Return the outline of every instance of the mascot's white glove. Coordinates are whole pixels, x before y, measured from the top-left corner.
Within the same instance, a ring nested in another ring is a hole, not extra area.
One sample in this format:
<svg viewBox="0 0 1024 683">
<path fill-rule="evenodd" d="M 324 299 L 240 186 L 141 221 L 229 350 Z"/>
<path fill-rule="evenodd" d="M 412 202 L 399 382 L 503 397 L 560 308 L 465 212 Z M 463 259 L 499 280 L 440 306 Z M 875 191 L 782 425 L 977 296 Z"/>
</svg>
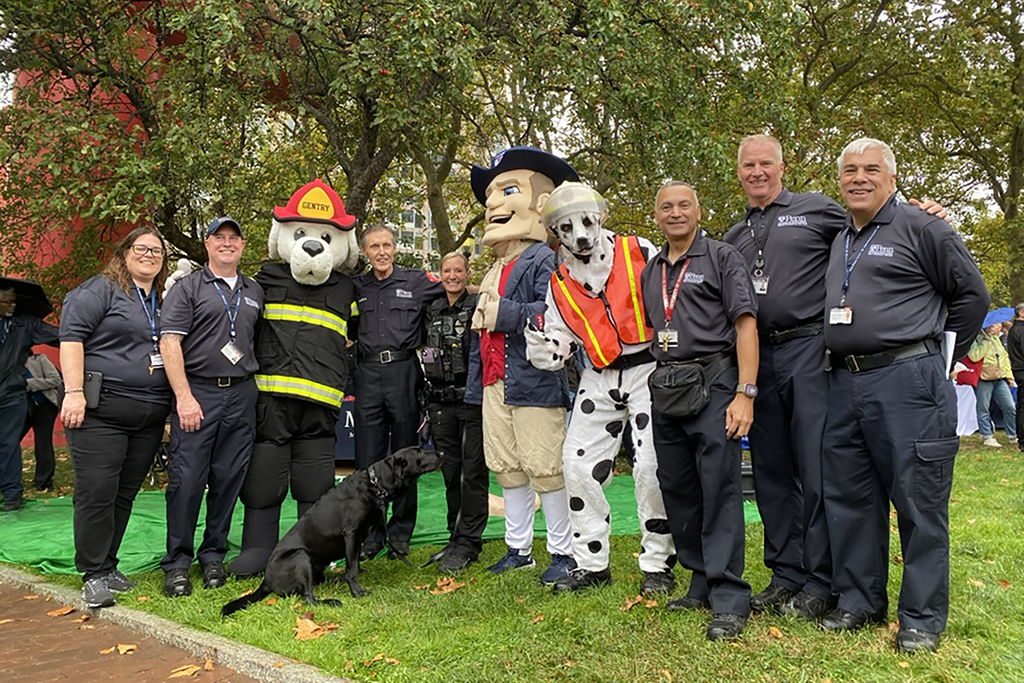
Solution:
<svg viewBox="0 0 1024 683">
<path fill-rule="evenodd" d="M 578 345 L 575 340 L 560 334 L 552 330 L 538 330 L 532 323 L 528 323 L 524 330 L 527 360 L 537 369 L 549 371 L 558 371 L 578 351 Z"/>
<path fill-rule="evenodd" d="M 170 273 L 165 283 L 163 295 L 166 297 L 172 286 L 179 280 L 190 274 L 192 271 L 192 264 L 188 259 L 182 258 L 178 260 L 176 270 Z"/>
</svg>

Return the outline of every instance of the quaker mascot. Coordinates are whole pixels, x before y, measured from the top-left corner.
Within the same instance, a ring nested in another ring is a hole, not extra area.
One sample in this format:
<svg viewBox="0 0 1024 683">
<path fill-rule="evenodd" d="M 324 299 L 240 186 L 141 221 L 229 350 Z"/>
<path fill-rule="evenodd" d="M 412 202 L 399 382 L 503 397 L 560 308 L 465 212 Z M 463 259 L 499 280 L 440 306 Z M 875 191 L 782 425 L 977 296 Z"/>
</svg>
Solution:
<svg viewBox="0 0 1024 683">
<path fill-rule="evenodd" d="M 348 322 L 356 313 L 353 280 L 343 271 L 350 271 L 359 259 L 353 216 L 347 215 L 339 195 L 318 179 L 295 191 L 285 207 L 275 207 L 269 241 L 269 256 L 282 262 L 265 264 L 254 278 L 265 291 L 265 308 L 256 333 L 256 353 L 259 364 L 256 442 L 240 498 L 245 508 L 241 554 L 229 565 L 232 575 L 246 577 L 262 572 L 278 539 L 281 506 L 290 486 L 300 517 L 334 484 L 334 458 L 335 428 L 349 371 L 344 350 L 349 343 Z"/>
<path fill-rule="evenodd" d="M 574 556 L 580 568 L 554 585 L 554 592 L 570 591 L 609 582 L 609 505 L 602 489 L 611 479 L 614 460 L 628 419 L 635 449 L 633 472 L 638 515 L 642 535 L 639 565 L 644 577 L 641 589 L 646 593 L 670 592 L 675 584 L 669 561 L 675 554 L 659 484 L 651 423 L 651 400 L 647 381 L 656 364 L 649 350 L 653 332 L 646 321 L 639 279 L 648 258 L 657 251 L 648 240 L 634 236 L 621 238 L 603 227 L 608 214 L 606 201 L 598 192 L 580 183 L 565 183 L 554 190 L 543 207 L 542 220 L 559 240 L 562 261 L 550 278 L 543 331 L 527 330 L 527 354 L 533 366 L 545 370 L 558 370 L 581 348 L 585 353 L 585 363 L 563 449 L 563 468 L 570 501 Z"/>
<path fill-rule="evenodd" d="M 493 249 L 498 259 L 483 279 L 471 327 L 480 333 L 480 353 L 471 356 L 470 377 L 482 372 L 482 397 L 470 393 L 476 382 L 469 382 L 465 402 L 482 402 L 485 460 L 501 486 L 505 505 L 507 554 L 487 570 L 496 574 L 512 569 L 536 566 L 531 554 L 533 536 L 534 492 L 539 493 L 547 525 L 547 548 L 551 555 L 551 564 L 540 577 L 547 585 L 567 576 L 576 565 L 572 557 L 567 497 L 562 471 L 561 447 L 564 436 L 568 391 L 565 371 L 538 370 L 526 360 L 525 328 L 529 323 L 544 320 L 548 284 L 554 267 L 554 253 L 546 244 L 547 233 L 541 221 L 541 210 L 551 191 L 565 180 L 579 180 L 576 171 L 563 159 L 535 148 L 514 147 L 495 155 L 488 168 L 473 166 L 470 181 L 477 200 L 486 207 L 483 243 Z"/>
</svg>

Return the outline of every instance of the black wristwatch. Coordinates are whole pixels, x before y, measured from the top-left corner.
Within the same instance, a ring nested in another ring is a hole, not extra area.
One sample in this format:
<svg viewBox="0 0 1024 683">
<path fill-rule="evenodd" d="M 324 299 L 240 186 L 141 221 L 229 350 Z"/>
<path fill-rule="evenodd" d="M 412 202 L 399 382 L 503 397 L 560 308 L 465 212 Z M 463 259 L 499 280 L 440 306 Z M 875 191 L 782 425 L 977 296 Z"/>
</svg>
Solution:
<svg viewBox="0 0 1024 683">
<path fill-rule="evenodd" d="M 737 385 L 736 393 L 745 395 L 747 397 L 753 399 L 758 395 L 758 389 L 756 385 L 751 383 L 746 383 Z"/>
</svg>

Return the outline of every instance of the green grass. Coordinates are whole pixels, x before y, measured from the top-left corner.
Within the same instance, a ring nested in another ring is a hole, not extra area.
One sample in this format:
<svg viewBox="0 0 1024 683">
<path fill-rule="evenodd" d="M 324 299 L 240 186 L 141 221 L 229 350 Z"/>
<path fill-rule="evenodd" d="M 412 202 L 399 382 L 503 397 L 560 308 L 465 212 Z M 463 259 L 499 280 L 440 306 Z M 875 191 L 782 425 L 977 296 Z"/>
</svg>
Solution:
<svg viewBox="0 0 1024 683">
<path fill-rule="evenodd" d="M 951 506 L 951 604 L 949 626 L 935 656 L 898 656 L 892 651 L 893 625 L 842 635 L 829 635 L 793 618 L 754 615 L 740 641 L 732 644 L 709 643 L 704 637 L 707 613 L 666 613 L 663 597 L 656 608 L 618 609 L 638 591 L 640 576 L 633 555 L 638 549 L 638 537 L 619 537 L 612 540 L 613 586 L 578 595 L 552 596 L 537 580 L 537 570 L 492 577 L 481 569 L 504 553 L 502 542 L 488 543 L 480 562 L 456 579 L 467 586 L 449 594 L 434 595 L 414 587 L 436 580 L 436 573 L 381 559 L 365 564 L 361 583 L 373 593 L 360 601 L 351 599 L 343 582 L 328 580 L 318 594 L 342 599 L 344 606 L 307 608 L 292 597 L 254 606 L 225 620 L 218 615 L 222 605 L 259 581 L 232 582 L 215 591 L 198 588 L 190 598 L 171 600 L 161 596 L 161 572 L 135 576 L 140 586 L 118 600 L 121 604 L 310 663 L 331 673 L 367 681 L 583 681 L 636 682 L 659 681 L 777 681 L 814 683 L 852 681 L 1024 681 L 1024 460 L 1017 451 L 985 449 L 976 437 L 965 439 L 957 463 Z M 746 578 L 757 591 L 767 583 L 768 573 L 761 563 L 761 527 L 747 526 Z M 338 626 L 317 640 L 296 641 L 292 631 L 296 617 L 311 611 L 316 622 Z M 895 620 L 901 565 L 894 559 L 890 567 L 890 619 Z M 422 563 L 434 548 L 418 548 L 412 552 L 412 563 Z M 543 566 L 547 557 L 542 540 L 535 542 L 535 556 Z M 686 573 L 677 569 L 677 596 L 686 587 Z M 75 577 L 53 577 L 53 582 L 77 586 Z M 894 526 L 890 555 L 900 554 Z M 379 654 L 397 661 L 365 664 Z"/>
</svg>

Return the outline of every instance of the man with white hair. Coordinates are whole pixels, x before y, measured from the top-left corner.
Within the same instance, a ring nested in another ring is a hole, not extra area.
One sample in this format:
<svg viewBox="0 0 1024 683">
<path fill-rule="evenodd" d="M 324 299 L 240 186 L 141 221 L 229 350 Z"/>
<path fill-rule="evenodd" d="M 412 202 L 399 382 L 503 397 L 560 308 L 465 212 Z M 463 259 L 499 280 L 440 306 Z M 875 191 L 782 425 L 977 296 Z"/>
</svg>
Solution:
<svg viewBox="0 0 1024 683">
<path fill-rule="evenodd" d="M 894 643 L 898 651 L 934 651 L 947 620 L 949 557 L 948 506 L 955 455 L 958 450 L 956 398 L 941 351 L 943 332 L 955 333 L 954 359 L 964 356 L 980 328 L 989 300 L 980 272 L 957 234 L 948 223 L 897 201 L 895 194 L 896 162 L 890 146 L 878 140 L 863 137 L 850 143 L 838 158 L 839 186 L 849 214 L 847 225 L 833 244 L 826 278 L 825 340 L 831 361 L 823 451 L 825 508 L 834 559 L 833 588 L 839 595 L 838 607 L 820 621 L 826 630 L 841 631 L 886 621 L 889 556 L 889 501 L 896 508 L 903 561 L 903 577 L 898 608 L 899 629 Z"/>
</svg>

